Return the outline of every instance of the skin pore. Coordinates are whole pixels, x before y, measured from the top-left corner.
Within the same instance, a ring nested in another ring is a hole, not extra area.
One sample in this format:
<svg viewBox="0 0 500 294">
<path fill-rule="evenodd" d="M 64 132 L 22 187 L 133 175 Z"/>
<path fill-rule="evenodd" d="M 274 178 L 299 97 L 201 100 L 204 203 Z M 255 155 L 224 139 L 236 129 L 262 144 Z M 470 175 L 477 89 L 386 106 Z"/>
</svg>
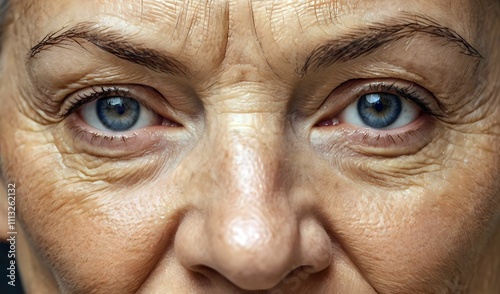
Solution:
<svg viewBox="0 0 500 294">
<path fill-rule="evenodd" d="M 27 293 L 403 293 L 499 293 L 500 251 L 500 88 L 500 4 L 494 0 L 420 1 L 358 0 L 310 1 L 198 1 L 150 0 L 33 1 L 21 0 L 11 4 L 0 57 L 0 156 L 3 176 L 2 194 L 7 183 L 16 183 L 17 250 L 19 267 Z M 396 127 L 378 129 L 360 125 L 354 105 L 364 94 L 387 93 L 401 97 L 405 114 Z M 95 113 L 101 102 L 114 103 L 116 97 L 133 98 L 141 109 L 140 127 L 123 131 L 110 130 Z M 2 214 L 7 214 L 6 197 L 1 197 Z"/>
</svg>

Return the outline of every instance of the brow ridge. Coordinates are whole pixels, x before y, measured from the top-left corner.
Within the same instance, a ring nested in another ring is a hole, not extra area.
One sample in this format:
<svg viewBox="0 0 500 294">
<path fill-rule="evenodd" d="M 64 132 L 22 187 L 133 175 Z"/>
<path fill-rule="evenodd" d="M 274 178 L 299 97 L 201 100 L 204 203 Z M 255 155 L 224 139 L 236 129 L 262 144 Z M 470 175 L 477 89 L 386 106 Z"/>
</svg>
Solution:
<svg viewBox="0 0 500 294">
<path fill-rule="evenodd" d="M 419 33 L 430 35 L 430 36 L 443 39 L 459 48 L 460 52 L 468 56 L 479 58 L 483 58 L 479 52 L 462 37 L 456 32 L 449 28 L 440 25 L 436 22 L 423 16 L 417 15 L 414 21 L 409 22 L 400 18 L 389 20 L 395 25 L 388 25 L 387 23 L 375 22 L 362 29 L 345 35 L 341 38 L 329 41 L 317 47 L 308 55 L 304 64 L 297 74 L 302 77 L 306 75 L 309 70 L 317 71 L 321 68 L 328 67 L 336 63 L 344 62 L 368 55 L 372 53 L 377 49 L 384 45 L 394 42 L 403 38 L 407 38 Z"/>
<path fill-rule="evenodd" d="M 401 20 L 402 18 L 392 19 L 393 25 L 387 25 L 387 23 L 373 23 L 362 29 L 345 35 L 338 39 L 329 41 L 317 47 L 308 55 L 302 68 L 295 71 L 300 77 L 305 76 L 309 70 L 315 71 L 330 66 L 335 63 L 346 62 L 370 54 L 378 48 L 389 43 L 421 33 L 444 39 L 458 47 L 461 53 L 473 57 L 482 58 L 481 54 L 461 36 L 450 28 L 445 27 L 430 19 L 417 14 L 414 21 Z M 63 28 L 58 31 L 46 35 L 41 41 L 31 48 L 28 54 L 28 60 L 33 59 L 39 53 L 52 47 L 68 45 L 70 42 L 74 42 L 87 50 L 79 41 L 85 40 L 93 44 L 101 49 L 118 57 L 149 68 L 155 71 L 175 75 L 186 75 L 187 70 L 185 66 L 174 58 L 166 56 L 157 51 L 126 41 L 122 35 L 107 28 L 95 29 L 96 23 L 83 22 L 69 29 Z"/>
<path fill-rule="evenodd" d="M 53 47 L 63 47 L 73 42 L 79 45 L 87 51 L 89 50 L 82 45 L 81 41 L 85 40 L 93 44 L 99 48 L 117 57 L 146 67 L 157 72 L 161 72 L 172 75 L 185 75 L 187 71 L 186 67 L 181 63 L 172 57 L 170 57 L 156 50 L 146 48 L 140 44 L 135 44 L 129 41 L 125 40 L 123 35 L 108 28 L 96 28 L 97 23 L 87 22 L 82 22 L 68 29 L 65 27 L 59 30 L 46 35 L 43 39 L 30 49 L 28 53 L 28 61 L 32 60 L 41 52 L 49 49 Z"/>
</svg>

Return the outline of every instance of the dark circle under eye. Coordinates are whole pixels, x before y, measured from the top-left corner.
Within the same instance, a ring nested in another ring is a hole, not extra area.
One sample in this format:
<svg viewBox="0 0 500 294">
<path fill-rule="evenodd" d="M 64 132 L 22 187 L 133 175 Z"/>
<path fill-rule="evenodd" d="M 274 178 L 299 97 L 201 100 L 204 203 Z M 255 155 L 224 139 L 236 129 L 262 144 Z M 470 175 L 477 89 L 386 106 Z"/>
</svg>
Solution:
<svg viewBox="0 0 500 294">
<path fill-rule="evenodd" d="M 361 96 L 357 104 L 357 110 L 363 122 L 370 127 L 375 128 L 383 128 L 388 126 L 395 122 L 400 115 L 402 110 L 402 104 L 401 99 L 397 95 L 386 93 L 371 93 Z"/>
<path fill-rule="evenodd" d="M 124 97 L 111 97 L 107 98 L 103 98 L 96 101 L 96 111 L 99 119 L 106 128 L 116 131 L 123 131 L 132 128 L 138 120 L 140 115 L 140 103 L 133 99 Z"/>
</svg>

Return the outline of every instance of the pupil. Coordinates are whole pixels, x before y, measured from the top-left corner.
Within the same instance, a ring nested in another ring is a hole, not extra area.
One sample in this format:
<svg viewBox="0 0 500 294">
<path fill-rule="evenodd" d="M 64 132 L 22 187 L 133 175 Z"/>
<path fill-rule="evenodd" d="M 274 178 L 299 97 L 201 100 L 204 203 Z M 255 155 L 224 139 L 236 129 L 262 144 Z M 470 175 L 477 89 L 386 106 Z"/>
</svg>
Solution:
<svg viewBox="0 0 500 294">
<path fill-rule="evenodd" d="M 124 114 L 126 110 L 124 106 L 122 105 L 124 104 L 119 104 L 121 105 L 117 105 L 115 108 L 117 113 L 121 115 L 123 115 Z"/>
<path fill-rule="evenodd" d="M 380 100 L 378 101 L 373 104 L 373 108 L 378 112 L 382 112 L 384 109 L 385 108 L 382 102 Z"/>
</svg>

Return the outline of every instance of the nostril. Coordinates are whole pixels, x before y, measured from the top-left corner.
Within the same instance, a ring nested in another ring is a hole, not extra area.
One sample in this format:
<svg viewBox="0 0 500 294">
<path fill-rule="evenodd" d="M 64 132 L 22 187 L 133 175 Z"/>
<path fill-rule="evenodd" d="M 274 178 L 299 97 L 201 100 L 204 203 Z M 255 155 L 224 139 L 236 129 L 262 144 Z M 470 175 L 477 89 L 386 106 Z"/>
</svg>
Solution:
<svg viewBox="0 0 500 294">
<path fill-rule="evenodd" d="M 194 282 L 195 280 L 197 284 L 206 288 L 213 286 L 214 281 L 213 277 L 218 273 L 209 267 L 201 265 L 197 265 L 189 268 L 188 267 L 189 273 L 189 274 Z"/>
<path fill-rule="evenodd" d="M 190 270 L 206 276 L 214 269 L 210 269 L 212 268 L 202 265 L 192 265 L 194 266 L 190 266 L 189 269 Z"/>
<path fill-rule="evenodd" d="M 197 265 L 189 268 L 192 276 L 198 280 L 198 283 L 204 283 L 207 285 L 216 284 L 222 281 L 233 285 L 240 289 L 244 289 L 252 291 L 257 291 L 265 289 L 270 289 L 278 283 L 278 279 L 271 285 L 262 285 L 258 286 L 253 283 L 262 283 L 257 281 L 257 279 L 249 279 L 240 277 L 238 272 L 235 271 L 222 273 L 208 266 L 202 265 Z M 250 282 L 250 284 L 245 284 L 245 282 Z"/>
<path fill-rule="evenodd" d="M 297 277 L 302 280 L 304 280 L 308 279 L 309 276 L 318 272 L 313 266 L 299 266 L 287 274 L 285 278 L 282 280 L 286 280 L 289 279 L 293 277 Z"/>
<path fill-rule="evenodd" d="M 262 275 L 262 276 L 257 273 L 251 274 L 253 278 L 244 273 L 237 271 L 229 271 L 221 272 L 208 266 L 201 265 L 189 268 L 193 277 L 197 278 L 199 283 L 203 282 L 207 284 L 217 284 L 221 282 L 232 284 L 239 289 L 242 289 L 252 291 L 256 291 L 270 289 L 279 284 L 280 281 L 283 281 L 283 277 L 287 277 L 290 275 L 288 274 L 280 276 Z"/>
</svg>

